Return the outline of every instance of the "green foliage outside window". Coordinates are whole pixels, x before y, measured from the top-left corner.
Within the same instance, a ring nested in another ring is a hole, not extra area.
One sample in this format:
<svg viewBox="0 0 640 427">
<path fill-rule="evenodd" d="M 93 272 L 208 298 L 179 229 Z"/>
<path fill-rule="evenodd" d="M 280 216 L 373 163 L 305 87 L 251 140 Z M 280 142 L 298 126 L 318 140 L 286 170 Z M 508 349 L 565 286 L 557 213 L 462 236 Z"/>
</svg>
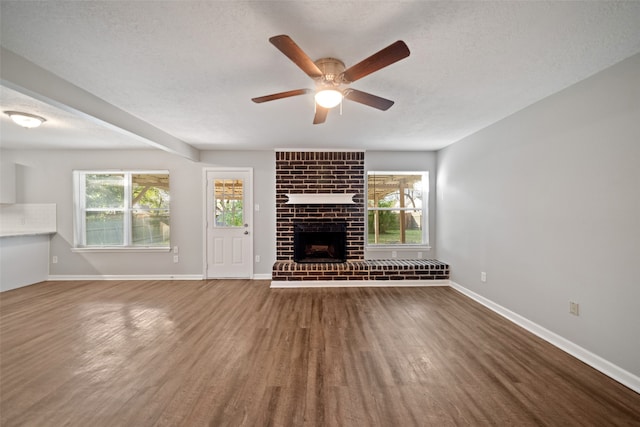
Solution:
<svg viewBox="0 0 640 427">
<path fill-rule="evenodd" d="M 86 183 L 85 204 L 87 209 L 98 208 L 122 208 L 124 205 L 124 175 L 100 174 L 88 174 L 86 177 Z"/>
<path fill-rule="evenodd" d="M 392 211 L 382 211 L 378 211 L 379 232 L 383 234 L 388 232 L 394 225 L 398 223 L 397 214 Z M 368 216 L 368 226 L 369 230 L 374 230 L 375 224 L 375 216 L 373 211 L 369 211 Z M 378 207 L 383 208 L 390 208 L 394 206 L 394 201 L 390 200 L 378 200 Z"/>
<path fill-rule="evenodd" d="M 239 227 L 243 226 L 244 219 L 243 210 L 243 200 L 218 200 L 216 204 L 216 225 L 228 227 Z"/>
</svg>

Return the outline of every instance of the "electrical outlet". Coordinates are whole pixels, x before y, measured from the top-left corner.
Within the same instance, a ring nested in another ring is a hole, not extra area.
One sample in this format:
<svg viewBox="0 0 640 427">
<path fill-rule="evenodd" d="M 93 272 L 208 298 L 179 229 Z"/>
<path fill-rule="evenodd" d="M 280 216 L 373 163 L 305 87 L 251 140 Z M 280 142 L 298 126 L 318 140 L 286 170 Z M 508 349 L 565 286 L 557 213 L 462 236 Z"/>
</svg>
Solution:
<svg viewBox="0 0 640 427">
<path fill-rule="evenodd" d="M 481 282 L 486 282 L 487 280 L 487 276 L 486 272 L 481 272 L 480 278 Z"/>
<path fill-rule="evenodd" d="M 423 255 L 423 252 L 417 252 L 417 257 L 418 259 L 422 259 Z"/>
<path fill-rule="evenodd" d="M 393 258 L 397 258 L 397 251 L 392 251 L 391 253 L 391 257 Z"/>
<path fill-rule="evenodd" d="M 260 255 L 256 255 L 255 258 L 255 262 L 258 263 L 259 263 L 261 258 L 260 259 Z"/>
<path fill-rule="evenodd" d="M 576 316 L 579 316 L 579 304 L 575 302 L 571 301 L 569 303 L 569 313 Z"/>
<path fill-rule="evenodd" d="M 58 262 L 58 258 L 57 256 L 53 256 L 52 259 L 52 264 L 57 264 Z"/>
<path fill-rule="evenodd" d="M 173 261 L 174 263 L 178 263 L 179 261 L 179 257 L 178 255 L 174 255 L 173 257 Z"/>
</svg>

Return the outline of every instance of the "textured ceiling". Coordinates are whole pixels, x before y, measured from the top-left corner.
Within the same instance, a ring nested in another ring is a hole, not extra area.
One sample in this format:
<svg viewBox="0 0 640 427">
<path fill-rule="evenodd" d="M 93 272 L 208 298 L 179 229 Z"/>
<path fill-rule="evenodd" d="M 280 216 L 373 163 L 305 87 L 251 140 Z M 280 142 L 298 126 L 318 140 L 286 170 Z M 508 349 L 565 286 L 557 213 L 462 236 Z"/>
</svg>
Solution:
<svg viewBox="0 0 640 427">
<path fill-rule="evenodd" d="M 435 150 L 452 143 L 640 51 L 640 2 L 521 2 L 380 1 L 304 2 L 241 1 L 205 2 L 183 1 L 0 1 L 0 39 L 2 46 L 133 116 L 198 149 L 349 148 L 375 150 Z M 267 41 L 269 36 L 288 33 L 311 58 L 337 57 L 348 67 L 399 39 L 406 41 L 412 56 L 353 83 L 351 87 L 394 100 L 396 104 L 385 112 L 345 100 L 342 114 L 333 109 L 324 125 L 312 125 L 314 110 L 312 94 L 260 104 L 250 102 L 252 97 L 299 88 L 313 88 L 313 81 Z M 6 87 L 0 91 L 2 110 L 26 109 L 49 119 L 41 128 L 27 131 L 13 126 L 3 114 L 1 140 L 3 148 L 138 148 L 148 146 L 138 139 L 102 126 L 100 120 L 90 120 L 26 96 L 3 80 Z"/>
</svg>

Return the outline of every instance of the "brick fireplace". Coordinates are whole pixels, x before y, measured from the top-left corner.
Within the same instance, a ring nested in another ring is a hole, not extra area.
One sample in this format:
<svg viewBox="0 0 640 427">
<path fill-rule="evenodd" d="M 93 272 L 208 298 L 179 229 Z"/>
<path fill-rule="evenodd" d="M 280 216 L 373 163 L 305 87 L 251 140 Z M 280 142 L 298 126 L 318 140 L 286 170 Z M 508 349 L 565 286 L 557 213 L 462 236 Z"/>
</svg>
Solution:
<svg viewBox="0 0 640 427">
<path fill-rule="evenodd" d="M 287 151 L 276 151 L 276 261 L 272 270 L 273 284 L 295 281 L 336 281 L 397 280 L 405 281 L 416 280 L 445 280 L 449 278 L 449 266 L 436 260 L 364 260 L 365 234 L 365 180 L 364 151 L 311 151 L 307 152 Z M 297 255 L 295 250 L 296 230 L 314 230 L 324 225 L 344 227 L 346 238 L 343 257 L 339 262 L 333 262 L 325 256 L 331 243 L 328 237 L 320 241 L 314 250 L 325 251 L 316 262 L 307 259 L 303 262 L 296 262 Z M 336 195 L 347 196 L 336 199 Z M 290 198 L 287 194 L 295 196 Z"/>
<path fill-rule="evenodd" d="M 316 223 L 323 221 L 345 223 L 347 233 L 346 260 L 364 260 L 365 231 L 364 216 L 364 152 L 276 152 L 276 261 L 294 261 L 294 228 L 295 224 Z M 288 198 L 285 194 L 335 194 L 337 193 L 356 193 L 353 198 L 354 204 L 287 204 Z"/>
</svg>

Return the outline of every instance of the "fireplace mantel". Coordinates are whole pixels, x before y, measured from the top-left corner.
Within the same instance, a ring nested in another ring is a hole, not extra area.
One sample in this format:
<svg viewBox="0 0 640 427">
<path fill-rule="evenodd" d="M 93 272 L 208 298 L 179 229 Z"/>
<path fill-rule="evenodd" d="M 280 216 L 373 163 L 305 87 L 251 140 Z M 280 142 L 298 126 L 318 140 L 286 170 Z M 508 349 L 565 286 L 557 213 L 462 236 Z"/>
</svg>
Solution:
<svg viewBox="0 0 640 427">
<path fill-rule="evenodd" d="M 285 194 L 288 198 L 287 204 L 355 204 L 353 198 L 357 193 L 303 193 L 301 194 Z"/>
</svg>

